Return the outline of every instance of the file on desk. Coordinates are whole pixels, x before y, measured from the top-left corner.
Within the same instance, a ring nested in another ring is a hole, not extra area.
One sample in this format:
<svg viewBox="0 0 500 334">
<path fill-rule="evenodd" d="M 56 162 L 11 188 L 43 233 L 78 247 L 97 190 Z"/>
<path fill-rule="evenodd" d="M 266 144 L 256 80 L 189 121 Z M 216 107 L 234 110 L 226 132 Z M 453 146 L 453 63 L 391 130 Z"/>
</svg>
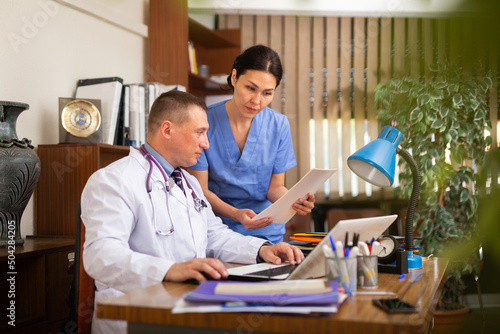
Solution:
<svg viewBox="0 0 500 334">
<path fill-rule="evenodd" d="M 216 302 L 220 303 L 227 302 L 237 302 L 256 303 L 270 305 L 290 306 L 295 305 L 322 305 L 337 304 L 339 300 L 338 286 L 336 281 L 326 281 L 319 279 L 318 281 L 324 282 L 329 285 L 329 289 L 321 292 L 314 291 L 314 292 L 302 294 L 292 293 L 288 293 L 283 289 L 274 291 L 270 290 L 266 293 L 266 289 L 276 285 L 283 287 L 284 282 L 237 282 L 229 281 L 225 282 L 215 281 L 207 281 L 203 282 L 194 290 L 188 293 L 184 296 L 184 300 L 191 302 Z M 230 285 L 236 287 L 242 286 L 242 293 L 234 293 L 235 289 L 226 289 L 231 293 L 217 293 L 216 290 L 219 284 L 226 285 Z M 285 284 L 291 285 L 295 283 L 293 288 L 295 291 L 300 290 L 300 281 L 289 281 Z M 255 286 L 255 289 L 264 292 L 262 294 L 256 293 L 248 293 L 250 290 L 249 285 Z M 304 283 L 313 280 L 305 280 Z"/>
</svg>

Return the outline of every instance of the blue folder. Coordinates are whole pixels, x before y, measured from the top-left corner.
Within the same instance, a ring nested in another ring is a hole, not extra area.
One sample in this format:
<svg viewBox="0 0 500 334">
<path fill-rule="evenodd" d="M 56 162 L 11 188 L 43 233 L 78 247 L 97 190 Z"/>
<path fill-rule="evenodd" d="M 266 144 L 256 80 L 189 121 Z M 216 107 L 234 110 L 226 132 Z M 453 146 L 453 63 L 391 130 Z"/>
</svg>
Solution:
<svg viewBox="0 0 500 334">
<path fill-rule="evenodd" d="M 235 295 L 215 294 L 215 288 L 221 282 L 215 281 L 204 281 L 194 290 L 188 293 L 184 297 L 185 300 L 191 302 L 240 302 L 255 303 L 273 305 L 329 305 L 338 303 L 339 296 L 337 282 L 335 281 L 328 281 L 332 289 L 331 292 L 320 294 L 294 295 L 284 294 L 269 294 L 263 295 L 247 294 Z M 240 282 L 231 282 L 227 281 L 223 284 L 243 284 Z M 266 282 L 255 282 L 251 284 L 266 284 Z"/>
</svg>

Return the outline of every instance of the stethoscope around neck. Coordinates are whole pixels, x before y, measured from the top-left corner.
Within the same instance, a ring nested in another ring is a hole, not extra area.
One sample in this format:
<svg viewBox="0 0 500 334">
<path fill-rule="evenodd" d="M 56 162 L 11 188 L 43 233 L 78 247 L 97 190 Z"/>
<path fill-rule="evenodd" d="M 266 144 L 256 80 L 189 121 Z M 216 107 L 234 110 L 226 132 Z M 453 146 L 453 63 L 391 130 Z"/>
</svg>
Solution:
<svg viewBox="0 0 500 334">
<path fill-rule="evenodd" d="M 170 188 L 173 184 L 166 174 L 164 170 L 155 158 L 145 149 L 144 145 L 140 146 L 140 151 L 144 157 L 149 163 L 150 168 L 148 174 L 146 181 L 146 189 L 150 198 L 152 205 L 153 209 L 153 213 L 154 227 L 157 233 L 161 235 L 167 236 L 173 234 L 175 230 L 174 226 L 174 222 L 171 216 L 171 212 L 169 204 Z M 152 190 L 151 177 L 153 168 L 153 164 L 157 166 L 161 173 L 164 179 L 165 183 L 167 203 L 167 209 L 169 218 L 172 226 L 168 232 L 164 232 L 158 229 L 156 222 L 156 219 L 154 202 L 151 195 Z M 198 197 L 188 181 L 184 176 L 182 172 L 181 175 L 184 180 L 186 185 L 191 191 L 191 195 L 193 199 L 195 211 L 200 212 L 203 208 L 208 207 L 204 200 L 202 200 Z"/>
</svg>

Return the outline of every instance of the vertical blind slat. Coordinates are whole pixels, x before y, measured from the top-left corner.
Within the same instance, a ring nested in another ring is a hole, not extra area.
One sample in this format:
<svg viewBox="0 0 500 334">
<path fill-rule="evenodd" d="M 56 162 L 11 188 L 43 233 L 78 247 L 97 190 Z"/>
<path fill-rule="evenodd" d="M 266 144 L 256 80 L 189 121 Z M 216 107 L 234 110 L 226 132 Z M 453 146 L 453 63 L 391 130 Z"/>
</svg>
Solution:
<svg viewBox="0 0 500 334">
<path fill-rule="evenodd" d="M 420 75 L 420 63 L 419 61 L 420 57 L 418 47 L 419 30 L 418 19 L 416 18 L 408 18 L 408 41 L 410 68 L 410 76 L 418 78 Z"/>
<path fill-rule="evenodd" d="M 258 15 L 255 19 L 255 39 L 254 44 L 258 44 L 269 45 L 269 17 L 265 15 Z"/>
<path fill-rule="evenodd" d="M 377 116 L 377 110 L 375 104 L 375 89 L 378 82 L 378 74 L 379 52 L 378 41 L 379 31 L 379 20 L 376 18 L 368 18 L 367 25 L 367 85 L 367 91 L 366 95 L 367 103 L 368 138 L 368 142 L 375 140 L 378 137 L 379 131 Z M 380 188 L 373 186 L 372 189 L 372 196 L 375 197 L 380 194 Z"/>
<path fill-rule="evenodd" d="M 424 57 L 423 64 L 424 68 L 423 71 L 425 78 L 425 82 L 431 82 L 432 76 L 429 66 L 434 63 L 433 54 L 433 49 L 434 43 L 433 45 L 432 30 L 432 19 L 422 19 L 422 43 L 424 50 Z"/>
<path fill-rule="evenodd" d="M 405 54 L 406 44 L 406 38 L 405 34 L 406 26 L 406 18 L 394 18 L 394 33 L 393 31 L 394 38 L 394 62 L 393 75 L 396 77 L 402 77 L 405 72 L 405 62 L 406 58 Z"/>
<path fill-rule="evenodd" d="M 254 16 L 252 15 L 242 15 L 241 18 L 241 49 L 244 50 L 251 46 L 255 44 L 254 39 L 255 34 L 254 27 Z"/>
<path fill-rule="evenodd" d="M 282 48 L 283 46 L 282 23 L 282 16 L 270 16 L 270 36 L 269 45 L 273 50 L 277 52 L 281 59 L 283 52 Z M 282 98 L 282 83 L 276 89 L 274 93 L 274 97 L 270 107 L 278 112 L 283 113 Z"/>
<path fill-rule="evenodd" d="M 353 58 L 353 65 L 354 69 L 353 78 L 354 109 L 355 135 L 354 151 L 364 146 L 365 120 L 365 47 L 366 43 L 365 24 L 365 18 L 354 18 Z M 358 182 L 358 191 L 360 196 L 366 196 L 366 186 L 365 182 Z M 347 172 L 351 173 L 350 168 Z"/>
<path fill-rule="evenodd" d="M 324 53 L 324 18 L 320 17 L 313 17 L 312 61 L 313 81 L 313 109 L 314 129 L 315 155 L 314 159 L 316 168 L 324 168 L 325 145 L 328 143 L 324 141 L 323 132 L 323 122 L 324 118 L 323 101 L 324 84 L 323 83 Z M 320 190 L 317 193 L 317 198 L 321 200 L 324 195 L 324 191 Z"/>
<path fill-rule="evenodd" d="M 240 16 L 238 15 L 230 14 L 232 15 L 227 15 L 225 26 L 225 29 L 235 29 L 240 27 Z"/>
<path fill-rule="evenodd" d="M 326 89 L 328 102 L 327 103 L 328 136 L 329 158 L 329 168 L 336 169 L 340 168 L 338 159 L 339 153 L 339 143 L 338 139 L 339 135 L 337 126 L 339 117 L 339 105 L 338 94 L 339 90 L 337 69 L 339 68 L 339 47 L 338 43 L 339 35 L 339 19 L 332 17 L 326 17 L 326 62 L 327 76 Z M 338 198 L 339 194 L 339 183 L 340 173 L 335 173 L 330 180 L 330 198 Z"/>
<path fill-rule="evenodd" d="M 380 21 L 380 51 L 379 74 L 379 79 L 383 82 L 387 82 L 390 78 L 392 73 L 391 72 L 392 36 L 392 22 L 391 18 L 384 17 Z"/>
<path fill-rule="evenodd" d="M 298 75 L 297 68 L 297 18 L 294 16 L 284 16 L 284 32 L 283 39 L 284 43 L 283 48 L 282 59 L 284 70 L 284 81 L 282 85 L 285 92 L 286 98 L 284 102 L 284 112 L 288 119 L 290 124 L 295 155 L 298 163 L 299 159 L 299 142 L 309 140 L 305 138 L 299 133 L 298 121 L 299 119 L 298 115 L 299 111 L 297 104 Z M 286 174 L 285 185 L 290 189 L 299 179 L 299 167 L 290 169 Z"/>
<path fill-rule="evenodd" d="M 351 152 L 350 145 L 351 133 L 350 126 L 352 113 L 351 106 L 351 78 L 352 58 L 351 37 L 352 39 L 351 28 L 351 18 L 343 17 L 341 19 L 341 29 L 340 34 L 341 38 L 340 43 L 341 46 L 340 51 L 340 90 L 341 92 L 340 103 L 342 130 L 342 161 L 343 187 L 345 197 L 352 197 L 352 186 L 351 184 L 352 174 L 348 168 L 346 162 Z"/>
<path fill-rule="evenodd" d="M 310 102 L 310 79 L 309 72 L 310 68 L 311 30 L 311 17 L 298 17 L 297 34 L 297 83 L 297 103 L 299 112 L 298 115 L 298 127 L 300 135 L 298 144 L 299 148 L 297 157 L 299 170 L 299 177 L 303 177 L 310 168 L 310 153 L 309 138 Z"/>
</svg>

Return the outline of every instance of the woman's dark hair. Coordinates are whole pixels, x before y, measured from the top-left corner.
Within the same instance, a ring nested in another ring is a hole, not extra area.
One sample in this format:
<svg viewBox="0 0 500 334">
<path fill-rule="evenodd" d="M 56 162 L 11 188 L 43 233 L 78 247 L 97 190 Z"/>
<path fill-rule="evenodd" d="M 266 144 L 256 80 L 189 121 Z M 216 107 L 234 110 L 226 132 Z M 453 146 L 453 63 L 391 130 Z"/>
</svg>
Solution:
<svg viewBox="0 0 500 334">
<path fill-rule="evenodd" d="M 276 77 L 276 87 L 278 86 L 281 80 L 283 73 L 280 57 L 275 51 L 268 47 L 263 45 L 256 45 L 251 47 L 250 47 L 237 56 L 233 64 L 232 69 L 236 69 L 236 79 L 238 79 L 240 75 L 242 75 L 248 70 L 256 70 L 270 73 Z M 231 89 L 234 89 L 231 80 L 231 73 L 226 80 Z"/>
</svg>

